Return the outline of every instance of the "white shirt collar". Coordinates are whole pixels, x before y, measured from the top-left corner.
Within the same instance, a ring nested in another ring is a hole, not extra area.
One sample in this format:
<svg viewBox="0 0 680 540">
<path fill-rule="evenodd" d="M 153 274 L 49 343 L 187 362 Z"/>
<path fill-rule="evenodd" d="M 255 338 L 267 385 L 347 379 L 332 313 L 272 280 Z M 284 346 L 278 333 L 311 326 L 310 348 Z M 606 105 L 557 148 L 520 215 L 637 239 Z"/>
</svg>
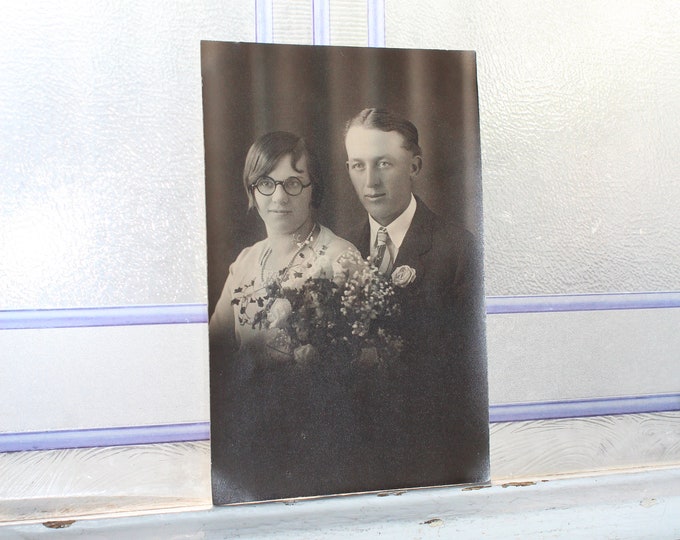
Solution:
<svg viewBox="0 0 680 540">
<path fill-rule="evenodd" d="M 394 220 L 389 225 L 385 226 L 389 235 L 393 247 L 397 252 L 400 247 L 410 226 L 416 211 L 417 204 L 414 196 L 411 193 L 411 199 L 409 204 L 405 210 Z M 377 232 L 381 225 L 369 215 L 370 230 L 371 236 L 371 250 L 375 244 Z M 396 252 L 393 254 L 396 259 Z"/>
</svg>

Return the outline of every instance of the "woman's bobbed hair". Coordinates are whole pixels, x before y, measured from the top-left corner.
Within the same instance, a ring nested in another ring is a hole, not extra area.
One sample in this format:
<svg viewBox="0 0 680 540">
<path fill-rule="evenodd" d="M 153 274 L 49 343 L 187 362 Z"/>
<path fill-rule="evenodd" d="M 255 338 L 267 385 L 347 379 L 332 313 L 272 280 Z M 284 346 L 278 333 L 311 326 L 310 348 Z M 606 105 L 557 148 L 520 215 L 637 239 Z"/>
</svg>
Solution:
<svg viewBox="0 0 680 540">
<path fill-rule="evenodd" d="M 319 163 L 316 157 L 308 148 L 303 138 L 287 131 L 273 131 L 260 136 L 251 146 L 246 157 L 243 175 L 243 180 L 249 202 L 249 209 L 255 208 L 255 199 L 251 187 L 260 177 L 268 175 L 276 166 L 282 157 L 289 156 L 291 165 L 294 170 L 301 172 L 296 166 L 302 156 L 306 157 L 309 178 L 312 183 L 312 195 L 311 202 L 313 208 L 318 208 L 323 197 L 324 185 Z"/>
</svg>

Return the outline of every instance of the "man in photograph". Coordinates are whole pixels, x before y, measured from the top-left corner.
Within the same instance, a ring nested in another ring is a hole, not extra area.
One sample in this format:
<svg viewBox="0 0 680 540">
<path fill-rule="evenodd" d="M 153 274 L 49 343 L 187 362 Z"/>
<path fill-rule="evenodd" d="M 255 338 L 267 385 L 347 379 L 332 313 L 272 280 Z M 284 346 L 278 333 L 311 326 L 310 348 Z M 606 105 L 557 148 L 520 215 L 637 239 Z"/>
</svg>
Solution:
<svg viewBox="0 0 680 540">
<path fill-rule="evenodd" d="M 374 455 L 363 473 L 385 487 L 472 482 L 485 477 L 488 446 L 488 417 L 485 405 L 486 393 L 484 370 L 481 255 L 475 237 L 464 228 L 449 223 L 432 212 L 414 192 L 414 184 L 424 164 L 415 124 L 388 110 L 371 108 L 363 110 L 347 122 L 345 133 L 348 173 L 357 195 L 367 213 L 365 220 L 347 238 L 394 283 L 401 310 L 393 329 L 404 339 L 404 348 L 387 375 L 388 385 L 380 384 L 366 402 L 372 427 L 364 432 L 365 454 Z"/>
</svg>

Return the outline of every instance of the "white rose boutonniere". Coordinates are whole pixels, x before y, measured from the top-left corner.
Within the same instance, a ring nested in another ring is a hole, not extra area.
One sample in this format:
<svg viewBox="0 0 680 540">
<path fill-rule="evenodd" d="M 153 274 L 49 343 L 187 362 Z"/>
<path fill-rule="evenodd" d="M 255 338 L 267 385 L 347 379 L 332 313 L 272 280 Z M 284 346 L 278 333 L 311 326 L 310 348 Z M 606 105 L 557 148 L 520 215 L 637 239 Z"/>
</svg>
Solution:
<svg viewBox="0 0 680 540">
<path fill-rule="evenodd" d="M 416 276 L 416 270 L 408 265 L 403 265 L 396 268 L 393 272 L 391 276 L 392 283 L 396 286 L 404 288 L 410 284 L 415 280 Z"/>
</svg>

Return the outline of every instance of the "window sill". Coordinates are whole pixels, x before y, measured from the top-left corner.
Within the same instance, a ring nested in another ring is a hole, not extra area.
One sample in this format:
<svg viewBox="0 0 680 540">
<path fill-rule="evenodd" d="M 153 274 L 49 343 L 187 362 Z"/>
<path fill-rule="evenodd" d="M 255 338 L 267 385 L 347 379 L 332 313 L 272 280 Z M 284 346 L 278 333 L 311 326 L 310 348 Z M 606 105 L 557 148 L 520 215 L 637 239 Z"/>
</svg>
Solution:
<svg viewBox="0 0 680 540">
<path fill-rule="evenodd" d="M 370 538 L 378 536 L 389 538 L 435 538 L 439 537 L 474 538 L 544 537 L 595 538 L 680 538 L 680 468 L 668 468 L 574 478 L 567 478 L 464 487 L 434 488 L 211 508 L 138 516 L 112 517 L 90 517 L 63 522 L 10 524 L 0 528 L 0 540 L 12 538 L 92 538 L 221 538 L 225 537 L 252 538 L 270 537 L 282 539 L 308 537 L 341 538 Z"/>
</svg>

